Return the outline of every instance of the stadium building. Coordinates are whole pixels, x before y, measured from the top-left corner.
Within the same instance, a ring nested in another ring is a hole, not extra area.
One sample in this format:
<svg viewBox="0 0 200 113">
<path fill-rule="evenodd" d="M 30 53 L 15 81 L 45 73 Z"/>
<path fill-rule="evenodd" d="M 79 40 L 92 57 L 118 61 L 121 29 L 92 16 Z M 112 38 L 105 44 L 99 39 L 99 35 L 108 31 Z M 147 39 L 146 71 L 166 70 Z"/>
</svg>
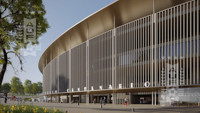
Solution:
<svg viewBox="0 0 200 113">
<path fill-rule="evenodd" d="M 43 93 L 46 98 L 50 98 L 50 101 L 55 102 L 74 102 L 78 101 L 80 102 L 91 103 L 95 99 L 98 103 L 101 98 L 107 97 L 107 103 L 119 104 L 123 103 L 125 97 L 128 99 L 129 103 L 134 104 L 160 104 L 159 96 L 164 88 L 189 88 L 200 87 L 200 58 L 199 19 L 199 0 L 117 0 L 117 1 L 96 12 L 70 28 L 54 41 L 44 52 L 39 61 L 39 68 L 43 76 Z"/>
</svg>

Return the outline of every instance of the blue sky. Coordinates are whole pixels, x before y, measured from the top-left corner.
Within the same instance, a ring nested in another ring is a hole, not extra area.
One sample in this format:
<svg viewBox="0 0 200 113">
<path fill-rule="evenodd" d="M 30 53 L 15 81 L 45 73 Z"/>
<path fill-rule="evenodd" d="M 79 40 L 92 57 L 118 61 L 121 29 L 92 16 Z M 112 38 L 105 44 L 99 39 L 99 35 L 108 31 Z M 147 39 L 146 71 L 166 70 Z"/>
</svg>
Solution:
<svg viewBox="0 0 200 113">
<path fill-rule="evenodd" d="M 63 33 L 72 26 L 83 19 L 109 4 L 115 1 L 116 0 L 43 0 L 44 5 L 47 12 L 45 16 L 47 19 L 50 26 L 50 27 L 44 35 L 43 33 L 43 35 L 39 41 L 40 41 L 40 45 L 41 49 L 36 51 L 36 56 L 24 56 L 24 63 L 23 68 L 24 66 L 24 70 L 23 72 L 19 71 L 16 75 L 10 65 L 4 77 L 3 83 L 8 82 L 10 82 L 13 76 L 16 76 L 20 78 L 23 83 L 26 79 L 32 80 L 30 81 L 35 82 L 41 81 L 42 83 L 42 75 L 39 70 L 38 68 L 38 64 L 40 57 L 47 47 L 56 39 Z M 13 65 L 19 69 L 19 63 L 15 56 L 10 56 L 12 57 Z"/>
</svg>

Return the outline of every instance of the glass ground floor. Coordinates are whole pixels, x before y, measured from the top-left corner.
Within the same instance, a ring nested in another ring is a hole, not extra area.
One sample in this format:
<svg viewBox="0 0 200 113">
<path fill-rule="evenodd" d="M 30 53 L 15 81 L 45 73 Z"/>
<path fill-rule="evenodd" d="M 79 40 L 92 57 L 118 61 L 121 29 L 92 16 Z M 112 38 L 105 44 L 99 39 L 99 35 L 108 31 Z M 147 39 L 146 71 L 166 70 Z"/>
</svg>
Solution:
<svg viewBox="0 0 200 113">
<path fill-rule="evenodd" d="M 123 105 L 130 104 L 148 104 L 165 106 L 184 105 L 199 105 L 200 103 L 200 86 L 192 86 L 188 87 L 188 86 L 183 87 L 173 86 L 174 87 L 169 86 L 171 87 L 153 88 L 155 89 L 150 88 L 142 89 L 128 89 L 112 91 L 108 91 L 88 92 L 71 93 L 65 94 L 60 94 L 48 95 L 44 96 L 46 102 L 52 102 L 67 103 L 76 104 L 81 103 L 94 104 L 98 104 L 106 102 L 106 104 L 125 104 Z"/>
</svg>

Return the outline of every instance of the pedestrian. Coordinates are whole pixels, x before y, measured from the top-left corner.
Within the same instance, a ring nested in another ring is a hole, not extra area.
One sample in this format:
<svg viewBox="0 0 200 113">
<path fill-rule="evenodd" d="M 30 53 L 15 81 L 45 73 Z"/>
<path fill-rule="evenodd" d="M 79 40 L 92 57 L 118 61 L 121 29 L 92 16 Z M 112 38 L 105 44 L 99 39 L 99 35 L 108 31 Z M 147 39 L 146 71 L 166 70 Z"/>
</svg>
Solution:
<svg viewBox="0 0 200 113">
<path fill-rule="evenodd" d="M 106 104 L 106 100 L 107 100 L 105 96 L 104 98 L 104 106 Z"/>
<path fill-rule="evenodd" d="M 7 103 L 7 93 L 3 94 L 5 95 L 5 98 L 4 102 Z"/>
<path fill-rule="evenodd" d="M 62 104 L 63 103 L 63 99 L 61 97 L 60 99 L 60 103 Z"/>
<path fill-rule="evenodd" d="M 12 100 L 16 101 L 16 96 L 14 94 L 14 99 Z"/>
<path fill-rule="evenodd" d="M 5 95 L 5 101 L 3 102 L 7 103 L 7 97 Z"/>
<path fill-rule="evenodd" d="M 102 98 L 100 98 L 100 108 L 102 108 Z"/>
<path fill-rule="evenodd" d="M 93 99 L 93 104 L 95 104 L 96 100 L 96 98 Z"/>
<path fill-rule="evenodd" d="M 128 101 L 126 97 L 125 97 L 124 101 L 124 105 L 127 105 L 128 103 Z"/>
<path fill-rule="evenodd" d="M 78 107 L 80 102 L 78 99 Z"/>
</svg>

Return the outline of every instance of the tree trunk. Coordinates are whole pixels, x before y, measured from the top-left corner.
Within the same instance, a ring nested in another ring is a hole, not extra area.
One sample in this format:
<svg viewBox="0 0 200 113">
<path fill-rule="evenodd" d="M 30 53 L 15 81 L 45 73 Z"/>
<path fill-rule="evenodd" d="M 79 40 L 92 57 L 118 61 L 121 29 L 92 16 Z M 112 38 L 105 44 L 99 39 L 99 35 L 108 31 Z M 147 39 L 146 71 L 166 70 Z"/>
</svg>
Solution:
<svg viewBox="0 0 200 113">
<path fill-rule="evenodd" d="M 8 60 L 7 53 L 5 49 L 6 48 L 1 48 L 3 52 L 4 57 L 4 61 L 3 66 L 0 73 L 0 85 L 2 85 L 2 83 L 4 76 L 5 72 L 6 72 Z M 1 90 L 1 86 L 0 88 Z"/>
</svg>

